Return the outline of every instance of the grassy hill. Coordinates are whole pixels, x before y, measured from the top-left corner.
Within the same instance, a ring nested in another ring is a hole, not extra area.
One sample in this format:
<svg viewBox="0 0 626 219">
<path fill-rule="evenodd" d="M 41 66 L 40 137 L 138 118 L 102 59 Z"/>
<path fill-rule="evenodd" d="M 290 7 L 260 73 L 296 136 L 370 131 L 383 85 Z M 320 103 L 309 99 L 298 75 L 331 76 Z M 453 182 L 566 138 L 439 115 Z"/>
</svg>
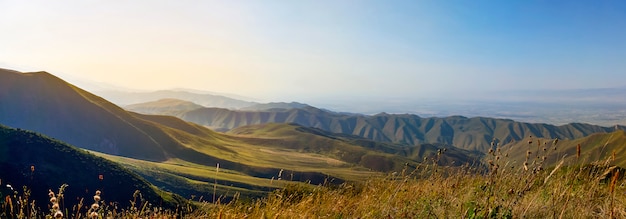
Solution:
<svg viewBox="0 0 626 219">
<path fill-rule="evenodd" d="M 172 115 L 208 127 L 217 131 L 226 131 L 242 126 L 271 123 L 295 123 L 308 127 L 313 127 L 332 132 L 355 135 L 376 141 L 387 142 L 410 145 L 431 144 L 437 143 L 450 145 L 469 150 L 487 151 L 492 140 L 497 137 L 503 142 L 510 142 L 519 141 L 528 136 L 534 136 L 545 138 L 576 139 L 596 133 L 604 133 L 626 129 L 622 126 L 606 127 L 576 123 L 558 126 L 546 124 L 517 122 L 512 120 L 480 117 L 468 118 L 461 116 L 455 116 L 440 118 L 423 118 L 416 115 L 404 114 L 390 114 L 382 113 L 374 115 L 352 115 L 332 112 L 308 106 L 299 108 L 246 111 L 217 108 L 201 108 L 173 114 L 167 111 L 167 107 L 160 111 L 154 107 L 150 113 Z"/>
<path fill-rule="evenodd" d="M 535 138 L 527 138 L 523 141 L 516 142 L 502 145 L 501 150 L 503 154 L 508 154 L 515 165 L 521 165 L 526 162 L 530 165 L 534 163 L 543 163 L 545 167 L 557 165 L 563 159 L 565 165 L 576 163 L 587 163 L 599 161 L 603 163 L 620 166 L 621 167 L 626 167 L 626 157 L 622 155 L 626 154 L 626 132 L 620 130 L 609 133 L 597 133 L 586 137 L 570 140 L 559 140 L 555 142 L 555 139 Z M 578 156 L 577 146 L 580 145 L 580 156 Z M 526 156 L 530 152 L 528 162 Z"/>
<path fill-rule="evenodd" d="M 87 202 L 94 194 L 96 190 L 102 191 L 102 198 L 108 202 L 117 202 L 121 206 L 128 206 L 136 190 L 140 191 L 144 198 L 155 205 L 173 208 L 186 202 L 181 197 L 161 191 L 142 178 L 117 164 L 108 160 L 101 158 L 77 148 L 34 132 L 11 128 L 0 125 L 0 177 L 3 187 L 10 185 L 19 192 L 23 192 L 21 186 L 26 186 L 31 192 L 31 199 L 36 201 L 38 207 L 46 209 L 48 202 L 48 190 L 52 189 L 55 193 L 62 184 L 70 185 L 65 189 L 65 207 L 70 208 L 77 203 L 78 198 L 85 198 Z"/>
</svg>

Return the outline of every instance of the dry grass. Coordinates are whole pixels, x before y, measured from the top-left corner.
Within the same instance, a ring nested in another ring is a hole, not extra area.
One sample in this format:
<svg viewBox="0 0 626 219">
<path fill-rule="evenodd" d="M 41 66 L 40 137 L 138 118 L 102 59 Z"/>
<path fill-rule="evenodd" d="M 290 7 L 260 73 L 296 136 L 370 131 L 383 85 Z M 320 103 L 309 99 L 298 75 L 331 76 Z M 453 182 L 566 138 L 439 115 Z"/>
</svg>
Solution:
<svg viewBox="0 0 626 219">
<path fill-rule="evenodd" d="M 373 178 L 360 183 L 348 183 L 338 186 L 311 186 L 291 185 L 272 193 L 266 198 L 250 202 L 236 200 L 227 204 L 215 204 L 205 203 L 194 213 L 193 217 L 208 218 L 626 218 L 626 189 L 618 167 L 610 165 L 612 157 L 586 165 L 575 163 L 564 165 L 564 157 L 556 166 L 549 168 L 543 167 L 542 157 L 555 150 L 542 150 L 543 144 L 539 143 L 537 149 L 533 148 L 533 155 L 526 166 L 507 160 L 506 153 L 501 153 L 497 146 L 488 156 L 489 170 L 485 171 L 481 168 L 464 167 L 460 168 L 439 167 L 432 165 L 422 165 L 415 168 L 408 167 L 401 173 L 393 173 L 384 178 Z M 551 148 L 556 147 L 558 141 L 553 141 Z"/>
<path fill-rule="evenodd" d="M 228 203 L 196 202 L 195 206 L 187 206 L 174 210 L 167 210 L 152 206 L 137 192 L 131 199 L 132 206 L 127 209 L 119 209 L 102 203 L 97 207 L 89 206 L 60 209 L 67 218 L 82 218 L 86 215 L 95 215 L 99 218 L 303 218 L 626 218 L 626 192 L 623 170 L 612 165 L 612 155 L 605 159 L 588 164 L 578 160 L 574 163 L 567 163 L 565 157 L 554 167 L 543 167 L 543 157 L 556 150 L 543 150 L 541 143 L 529 143 L 530 157 L 523 164 L 508 160 L 508 155 L 495 144 L 486 159 L 487 167 L 442 167 L 436 165 L 436 158 L 414 167 L 407 166 L 402 172 L 389 174 L 385 177 L 376 177 L 360 182 L 352 182 L 339 185 L 307 185 L 300 183 L 287 183 L 284 188 L 275 190 L 266 197 L 258 200 L 235 199 Z M 36 208 L 27 204 L 19 204 L 16 200 L 27 199 L 28 193 L 12 195 L 12 200 L 2 205 L 3 218 L 25 218 L 30 213 L 33 218 L 53 217 L 54 209 L 39 211 L 29 210 Z M 550 147 L 556 147 L 558 141 L 554 141 Z"/>
</svg>

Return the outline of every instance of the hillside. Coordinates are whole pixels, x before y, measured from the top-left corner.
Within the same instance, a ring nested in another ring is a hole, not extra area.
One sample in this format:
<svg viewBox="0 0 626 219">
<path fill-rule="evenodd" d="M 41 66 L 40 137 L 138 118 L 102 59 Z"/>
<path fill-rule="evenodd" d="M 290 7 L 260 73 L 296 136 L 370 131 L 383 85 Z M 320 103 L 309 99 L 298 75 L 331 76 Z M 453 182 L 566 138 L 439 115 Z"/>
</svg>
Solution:
<svg viewBox="0 0 626 219">
<path fill-rule="evenodd" d="M 503 142 L 519 141 L 528 136 L 534 136 L 544 138 L 577 139 L 595 133 L 602 133 L 611 132 L 617 129 L 626 129 L 622 126 L 614 127 L 604 127 L 586 124 L 575 123 L 558 126 L 547 124 L 518 122 L 511 120 L 480 117 L 469 118 L 461 116 L 423 118 L 416 115 L 406 114 L 390 114 L 382 113 L 374 115 L 353 115 L 336 113 L 315 108 L 309 107 L 278 110 L 256 111 L 239 111 L 217 108 L 202 108 L 174 114 L 168 114 L 167 110 L 161 110 L 160 114 L 174 115 L 185 120 L 209 127 L 217 131 L 226 131 L 239 127 L 248 125 L 272 123 L 295 123 L 308 127 L 313 127 L 332 132 L 355 135 L 377 141 L 396 143 L 410 145 L 417 145 L 425 143 L 438 143 L 450 145 L 470 150 L 486 151 L 494 138 L 498 138 Z M 153 109 L 152 113 L 157 113 L 158 109 Z"/>
<path fill-rule="evenodd" d="M 183 147 L 174 141 L 166 140 L 168 135 L 157 129 L 152 128 L 148 123 L 132 116 L 123 109 L 112 104 L 103 99 L 74 86 L 46 72 L 30 73 L 23 73 L 0 70 L 0 123 L 10 126 L 30 130 L 44 134 L 82 148 L 106 153 L 152 160 L 165 160 L 167 156 L 165 151 Z"/>
<path fill-rule="evenodd" d="M 127 206 L 132 198 L 135 191 L 139 189 L 145 199 L 156 205 L 171 208 L 184 202 L 184 198 L 159 191 L 144 179 L 128 171 L 117 164 L 56 140 L 51 139 L 43 135 L 28 131 L 10 128 L 0 125 L 0 177 L 5 185 L 9 184 L 21 192 L 23 186 L 27 186 L 32 192 L 32 197 L 40 207 L 45 209 L 48 202 L 48 188 L 57 191 L 62 184 L 69 184 L 65 191 L 66 205 L 71 206 L 76 204 L 76 197 L 90 199 L 96 190 L 101 190 L 104 198 L 111 202 L 117 202 L 123 206 Z M 103 179 L 98 179 L 101 174 Z"/>
<path fill-rule="evenodd" d="M 508 154 L 510 158 L 516 165 L 520 165 L 526 161 L 526 155 L 530 150 L 530 155 L 528 159 L 529 164 L 535 162 L 539 163 L 543 162 L 545 167 L 554 166 L 564 158 L 565 160 L 564 164 L 587 163 L 599 161 L 604 164 L 608 159 L 608 164 L 626 167 L 626 157 L 622 156 L 626 153 L 626 131 L 619 130 L 608 133 L 598 133 L 590 135 L 586 137 L 570 140 L 559 140 L 555 143 L 554 139 L 536 138 L 532 138 L 532 143 L 528 143 L 529 137 L 522 141 L 502 145 L 501 150 L 503 154 Z M 577 146 L 580 145 L 580 157 L 577 157 Z M 613 160 L 613 153 L 616 154 Z"/>
</svg>

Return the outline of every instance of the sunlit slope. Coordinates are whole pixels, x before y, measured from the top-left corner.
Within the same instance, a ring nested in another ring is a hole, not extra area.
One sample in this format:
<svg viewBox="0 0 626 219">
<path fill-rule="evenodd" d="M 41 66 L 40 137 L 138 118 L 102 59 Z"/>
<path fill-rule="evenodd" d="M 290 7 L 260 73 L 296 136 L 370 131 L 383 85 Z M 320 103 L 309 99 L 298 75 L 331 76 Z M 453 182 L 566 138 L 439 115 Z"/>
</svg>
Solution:
<svg viewBox="0 0 626 219">
<path fill-rule="evenodd" d="M 622 167 L 626 167 L 626 140 L 626 132 L 619 130 L 609 133 L 597 133 L 586 137 L 570 140 L 561 140 L 555 141 L 555 139 L 533 138 L 528 137 L 521 141 L 503 145 L 501 151 L 510 157 L 510 161 L 520 165 L 527 161 L 530 164 L 544 162 L 544 167 L 553 166 L 564 160 L 564 164 L 587 164 L 593 162 L 600 162 L 601 164 L 616 165 Z M 577 146 L 580 145 L 580 156 L 578 156 Z"/>
<path fill-rule="evenodd" d="M 208 198 L 212 196 L 215 188 L 216 197 L 221 197 L 222 200 L 231 198 L 237 193 L 243 197 L 260 197 L 273 190 L 279 188 L 284 184 L 285 180 L 278 180 L 279 171 L 276 174 L 275 180 L 250 176 L 240 172 L 221 168 L 217 169 L 217 166 L 210 166 L 200 165 L 176 159 L 165 162 L 155 162 L 123 157 L 95 152 L 91 152 L 99 156 L 120 164 L 147 179 L 163 190 L 169 191 L 173 191 L 184 197 L 191 197 L 192 195 L 198 197 L 205 196 L 204 200 L 213 201 Z"/>
<path fill-rule="evenodd" d="M 382 113 L 374 115 L 365 115 L 337 113 L 319 109 L 307 105 L 300 108 L 280 109 L 274 109 L 263 111 L 250 111 L 232 110 L 217 108 L 201 108 L 183 112 L 179 111 L 175 114 L 167 111 L 167 107 L 160 111 L 153 107 L 150 113 L 173 115 L 188 121 L 202 125 L 218 131 L 227 131 L 241 126 L 271 123 L 296 123 L 303 126 L 317 128 L 331 132 L 355 135 L 376 141 L 396 143 L 410 145 L 419 145 L 425 143 L 433 144 L 438 143 L 457 146 L 461 148 L 486 152 L 493 138 L 499 138 L 506 142 L 518 141 L 529 135 L 546 138 L 574 139 L 584 137 L 594 133 L 604 133 L 616 130 L 623 130 L 624 126 L 612 127 L 603 127 L 594 125 L 575 123 L 558 126 L 548 124 L 516 122 L 512 120 L 481 117 L 468 118 L 461 116 L 453 116 L 441 118 L 423 118 L 416 115 L 406 114 L 390 114 Z"/>
<path fill-rule="evenodd" d="M 182 204 L 182 198 L 161 192 L 144 179 L 115 163 L 93 155 L 82 150 L 40 134 L 28 131 L 10 128 L 0 125 L 0 178 L 4 186 L 9 184 L 21 192 L 22 186 L 26 186 L 31 190 L 32 197 L 41 205 L 46 205 L 48 198 L 48 189 L 56 190 L 63 184 L 68 184 L 65 194 L 69 199 L 64 202 L 70 206 L 76 203 L 75 197 L 82 197 L 86 199 L 93 196 L 96 190 L 101 190 L 107 201 L 117 202 L 124 206 L 128 205 L 128 200 L 132 199 L 133 194 L 137 189 L 141 192 L 144 198 L 158 206 L 174 207 L 178 204 Z"/>
<path fill-rule="evenodd" d="M 150 131 L 146 130 L 149 125 L 144 121 L 131 115 L 124 110 L 100 98 L 70 84 L 46 72 L 28 73 L 24 74 L 0 69 L 0 122 L 9 126 L 36 131 L 79 147 L 107 153 L 152 160 L 163 160 L 167 159 L 166 150 L 182 146 L 173 141 L 158 141 L 154 138 L 160 138 L 167 135 L 154 129 Z"/>
</svg>

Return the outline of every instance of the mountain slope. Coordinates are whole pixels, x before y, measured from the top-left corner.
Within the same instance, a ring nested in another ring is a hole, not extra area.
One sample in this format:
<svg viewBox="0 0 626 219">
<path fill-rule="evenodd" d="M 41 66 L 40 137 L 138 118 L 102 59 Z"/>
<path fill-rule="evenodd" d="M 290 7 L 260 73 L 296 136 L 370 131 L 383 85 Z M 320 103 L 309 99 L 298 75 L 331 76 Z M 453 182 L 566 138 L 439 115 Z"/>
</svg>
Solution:
<svg viewBox="0 0 626 219">
<path fill-rule="evenodd" d="M 153 188 L 150 183 L 112 162 L 95 156 L 79 149 L 61 142 L 33 132 L 10 128 L 0 125 L 0 176 L 4 184 L 10 184 L 17 189 L 24 185 L 31 189 L 33 198 L 38 201 L 39 207 L 46 208 L 48 189 L 57 190 L 61 184 L 69 184 L 65 192 L 66 203 L 69 207 L 75 204 L 75 197 L 91 197 L 96 190 L 101 190 L 106 201 L 119 202 L 122 206 L 126 206 L 136 190 L 140 191 L 144 197 L 152 203 L 169 207 L 174 207 L 182 201 L 182 197 L 168 195 Z M 103 179 L 98 179 L 101 174 Z"/>
<path fill-rule="evenodd" d="M 518 141 L 529 135 L 546 138 L 574 139 L 583 137 L 595 133 L 603 133 L 625 128 L 623 126 L 615 127 L 604 127 L 586 124 L 575 123 L 559 126 L 536 123 L 524 123 L 511 120 L 480 117 L 468 118 L 460 116 L 455 116 L 440 118 L 423 118 L 416 115 L 404 114 L 390 114 L 382 113 L 374 115 L 352 115 L 336 113 L 315 108 L 310 107 L 263 111 L 236 111 L 218 108 L 202 108 L 183 112 L 179 112 L 174 115 L 185 120 L 209 127 L 217 131 L 226 131 L 239 127 L 248 125 L 272 123 L 295 123 L 309 127 L 313 127 L 332 132 L 355 135 L 373 140 L 411 145 L 418 145 L 424 143 L 438 143 L 452 145 L 465 149 L 472 150 L 486 151 L 494 137 L 504 142 Z M 154 109 L 153 113 L 169 114 L 167 111 Z"/>
<path fill-rule="evenodd" d="M 158 142 L 154 139 L 165 135 L 165 133 L 148 133 L 141 128 L 149 125 L 145 122 L 132 116 L 124 110 L 112 104 L 101 98 L 77 88 L 46 72 L 24 74 L 20 73 L 0 70 L 0 118 L 0 122 L 9 126 L 32 130 L 83 148 L 112 154 L 128 156 L 152 160 L 164 160 L 168 157 L 164 152 L 166 148 L 181 147 L 172 141 L 162 141 Z"/>
<path fill-rule="evenodd" d="M 510 159 L 519 165 L 526 160 L 526 156 L 529 151 L 528 161 L 529 165 L 535 162 L 542 162 L 547 166 L 555 165 L 565 157 L 566 165 L 577 164 L 585 164 L 593 162 L 605 163 L 622 167 L 626 167 L 626 157 L 622 155 L 626 154 L 626 131 L 619 130 L 609 133 L 597 133 L 585 137 L 569 140 L 563 140 L 559 139 L 555 144 L 555 139 L 533 138 L 531 144 L 528 143 L 531 138 L 526 138 L 525 141 L 520 141 L 502 145 L 502 153 L 509 155 Z M 579 144 L 581 148 L 579 158 L 577 158 L 577 147 Z M 613 160 L 613 153 L 616 154 Z"/>
</svg>

